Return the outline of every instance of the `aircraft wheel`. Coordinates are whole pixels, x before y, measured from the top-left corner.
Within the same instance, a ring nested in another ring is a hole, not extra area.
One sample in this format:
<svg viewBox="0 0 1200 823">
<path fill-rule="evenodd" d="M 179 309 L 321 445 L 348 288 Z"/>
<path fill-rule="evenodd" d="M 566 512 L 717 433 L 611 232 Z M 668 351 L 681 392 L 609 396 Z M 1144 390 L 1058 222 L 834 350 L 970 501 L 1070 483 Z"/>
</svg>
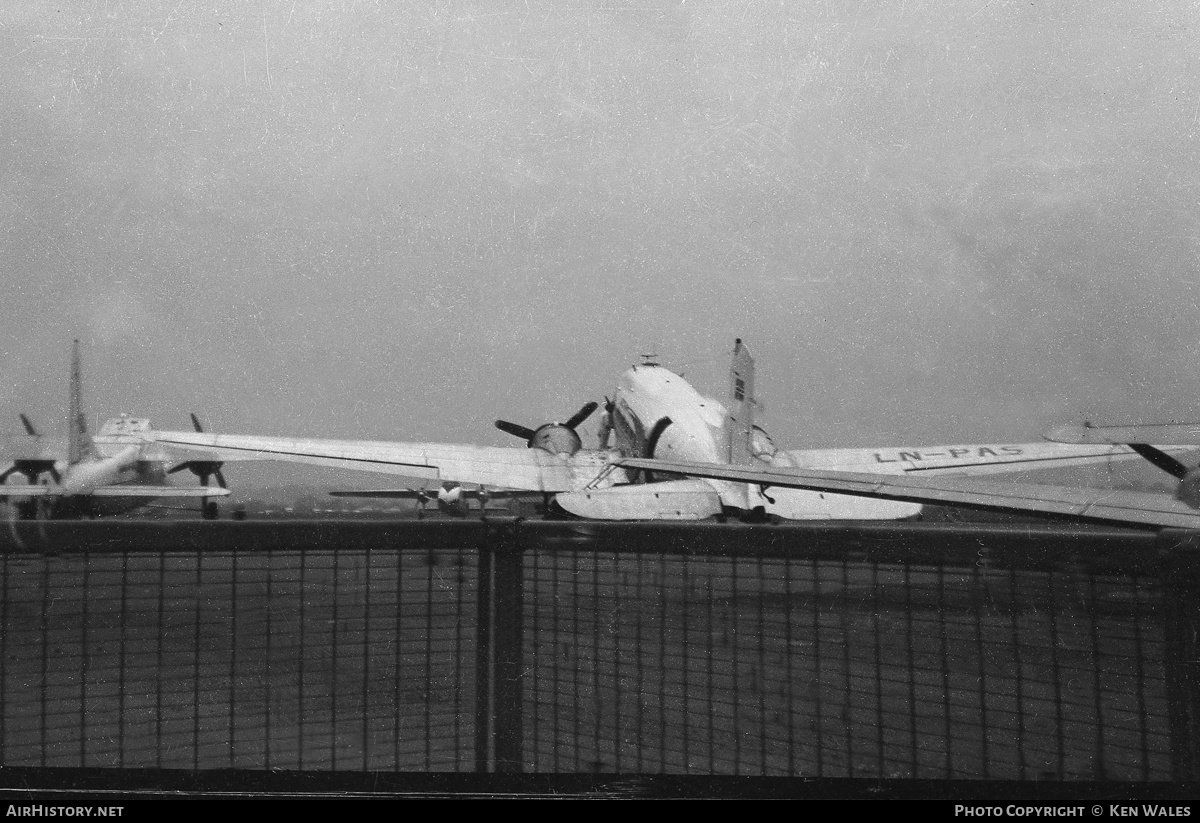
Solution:
<svg viewBox="0 0 1200 823">
<path fill-rule="evenodd" d="M 745 514 L 742 519 L 743 523 L 754 524 L 759 524 L 768 522 L 767 514 L 764 506 L 757 506 Z"/>
<path fill-rule="evenodd" d="M 219 510 L 218 505 L 214 502 L 205 502 L 202 506 L 202 518 L 206 520 L 215 520 L 219 518 Z"/>
</svg>

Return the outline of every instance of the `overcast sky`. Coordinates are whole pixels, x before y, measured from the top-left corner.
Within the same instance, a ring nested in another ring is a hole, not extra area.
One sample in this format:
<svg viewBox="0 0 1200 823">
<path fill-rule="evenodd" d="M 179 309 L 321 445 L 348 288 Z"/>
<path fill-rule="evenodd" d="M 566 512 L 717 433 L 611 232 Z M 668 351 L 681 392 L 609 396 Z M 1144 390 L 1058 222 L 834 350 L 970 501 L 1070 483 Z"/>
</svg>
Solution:
<svg viewBox="0 0 1200 823">
<path fill-rule="evenodd" d="M 193 409 L 216 431 L 521 445 L 491 427 L 497 416 L 532 425 L 568 416 L 588 399 L 600 400 L 648 346 L 705 392 L 725 397 L 729 352 L 740 335 L 756 357 L 766 427 L 785 448 L 1033 439 L 1053 422 L 1194 419 L 1200 414 L 1200 321 L 1197 251 L 1200 234 L 1200 12 L 1192 2 L 951 0 L 883 2 L 390 2 L 29 0 L 0 5 L 0 353 L 0 428 L 12 430 L 22 409 L 48 429 L 62 431 L 70 339 L 84 340 L 87 409 L 94 418 L 124 411 L 150 416 L 160 428 L 184 428 Z"/>
</svg>

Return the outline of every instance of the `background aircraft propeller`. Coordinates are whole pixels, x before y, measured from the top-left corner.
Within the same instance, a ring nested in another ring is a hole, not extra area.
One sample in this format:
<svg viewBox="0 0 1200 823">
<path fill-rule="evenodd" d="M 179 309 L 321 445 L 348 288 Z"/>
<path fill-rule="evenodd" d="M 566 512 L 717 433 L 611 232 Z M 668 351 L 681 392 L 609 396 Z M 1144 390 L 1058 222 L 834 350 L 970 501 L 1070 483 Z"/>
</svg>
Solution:
<svg viewBox="0 0 1200 823">
<path fill-rule="evenodd" d="M 599 407 L 598 403 L 591 401 L 582 406 L 567 422 L 557 422 L 545 424 L 535 429 L 502 420 L 495 421 L 495 426 L 500 430 L 525 440 L 529 448 L 540 448 L 552 454 L 575 454 L 582 446 L 581 439 L 575 430 L 582 423 Z"/>
<path fill-rule="evenodd" d="M 208 486 L 210 477 L 215 477 L 220 488 L 224 489 L 228 488 L 226 481 L 221 470 L 224 461 L 190 460 L 178 464 L 167 471 L 168 475 L 185 469 L 191 471 L 199 480 L 201 485 Z M 217 504 L 206 499 L 202 504 L 202 513 L 205 519 L 215 519 L 217 515 Z M 200 432 L 204 431 L 200 422 L 194 413 L 190 413 L 191 418 L 195 431 Z"/>
</svg>

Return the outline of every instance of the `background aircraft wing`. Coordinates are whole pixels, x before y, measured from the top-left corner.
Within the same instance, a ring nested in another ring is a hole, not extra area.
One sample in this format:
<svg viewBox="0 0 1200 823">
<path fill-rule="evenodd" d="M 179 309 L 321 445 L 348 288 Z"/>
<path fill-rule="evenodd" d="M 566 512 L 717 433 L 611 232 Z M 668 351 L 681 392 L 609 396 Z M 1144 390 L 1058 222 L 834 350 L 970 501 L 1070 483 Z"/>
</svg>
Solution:
<svg viewBox="0 0 1200 823">
<path fill-rule="evenodd" d="M 578 453 L 572 456 L 556 456 L 537 448 L 485 447 L 461 444 L 382 442 L 158 431 L 147 433 L 147 437 L 169 449 L 203 453 L 209 459 L 226 462 L 251 460 L 294 462 L 431 480 L 467 483 L 528 491 L 555 492 L 582 486 L 604 467 L 605 455 Z M 202 459 L 190 453 L 188 459 Z"/>
<path fill-rule="evenodd" d="M 26 485 L 10 485 L 0 486 L 0 499 L 7 499 L 13 497 L 41 497 L 58 496 L 62 493 L 60 488 L 56 486 L 52 486 L 33 484 Z"/>
<path fill-rule="evenodd" d="M 151 498 L 170 497 L 182 497 L 193 498 L 225 496 L 231 494 L 228 489 L 198 486 L 160 486 L 129 484 L 123 485 L 97 487 L 85 496 L 116 498 L 143 497 Z M 38 485 L 31 485 L 0 486 L 0 499 L 12 497 L 54 497 L 64 495 L 60 486 Z"/>
<path fill-rule="evenodd" d="M 1200 445 L 1200 423 L 1175 423 L 1171 424 L 1145 424 L 1098 426 L 1089 424 L 1060 426 L 1046 433 L 1044 437 L 1048 440 L 1065 444 L 1117 444 L 1140 443 L 1163 443 Z"/>
<path fill-rule="evenodd" d="M 438 496 L 438 488 L 421 490 L 417 489 L 374 489 L 352 490 L 336 490 L 328 492 L 331 496 L 344 497 L 386 498 L 396 499 L 431 500 Z M 477 499 L 485 497 L 489 500 L 502 500 L 523 497 L 540 497 L 540 492 L 525 490 L 504 490 L 488 491 L 486 495 L 477 489 L 462 489 L 461 495 L 466 498 Z"/>
<path fill-rule="evenodd" d="M 14 460 L 65 461 L 67 457 L 67 447 L 66 438 L 36 435 L 12 435 L 5 438 L 2 455 L 5 460 Z"/>
<path fill-rule="evenodd" d="M 437 490 L 397 489 L 365 489 L 363 490 L 335 490 L 327 492 L 332 496 L 339 497 L 356 497 L 416 500 L 426 501 L 437 498 Z"/>
<path fill-rule="evenodd" d="M 134 484 L 126 485 L 106 486 L 97 488 L 91 492 L 92 496 L 98 497 L 121 498 L 136 497 L 159 498 L 200 498 L 228 496 L 231 490 L 225 488 L 201 486 L 158 486 Z"/>
<path fill-rule="evenodd" d="M 707 478 L 740 481 L 766 487 L 785 487 L 928 504 L 953 505 L 997 511 L 1018 512 L 1140 526 L 1187 528 L 1200 528 L 1200 512 L 1166 494 L 974 479 L 958 477 L 920 477 L 789 468 L 757 468 L 630 458 L 613 461 L 619 466 Z"/>
</svg>

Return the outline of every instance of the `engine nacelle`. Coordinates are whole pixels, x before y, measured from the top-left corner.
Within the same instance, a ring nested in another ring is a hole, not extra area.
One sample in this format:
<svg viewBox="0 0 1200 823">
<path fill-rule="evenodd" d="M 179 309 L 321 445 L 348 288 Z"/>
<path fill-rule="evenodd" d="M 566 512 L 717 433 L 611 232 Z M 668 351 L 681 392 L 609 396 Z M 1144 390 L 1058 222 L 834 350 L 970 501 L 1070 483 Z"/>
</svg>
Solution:
<svg viewBox="0 0 1200 823">
<path fill-rule="evenodd" d="M 495 425 L 499 430 L 526 440 L 527 447 L 541 449 L 553 455 L 573 455 L 582 448 L 581 438 L 576 432 L 577 427 L 597 409 L 599 404 L 593 401 L 587 403 L 566 422 L 556 422 L 544 424 L 536 429 L 530 428 L 503 420 L 495 420 Z"/>
<path fill-rule="evenodd" d="M 529 439 L 528 448 L 538 448 L 554 455 L 564 454 L 573 455 L 582 448 L 582 440 L 574 429 L 564 424 L 553 423 L 543 425 L 537 429 Z"/>
<path fill-rule="evenodd" d="M 1176 498 L 1190 507 L 1196 509 L 1200 509 L 1200 468 L 1194 468 L 1186 473 L 1180 483 L 1176 494 Z"/>
</svg>

